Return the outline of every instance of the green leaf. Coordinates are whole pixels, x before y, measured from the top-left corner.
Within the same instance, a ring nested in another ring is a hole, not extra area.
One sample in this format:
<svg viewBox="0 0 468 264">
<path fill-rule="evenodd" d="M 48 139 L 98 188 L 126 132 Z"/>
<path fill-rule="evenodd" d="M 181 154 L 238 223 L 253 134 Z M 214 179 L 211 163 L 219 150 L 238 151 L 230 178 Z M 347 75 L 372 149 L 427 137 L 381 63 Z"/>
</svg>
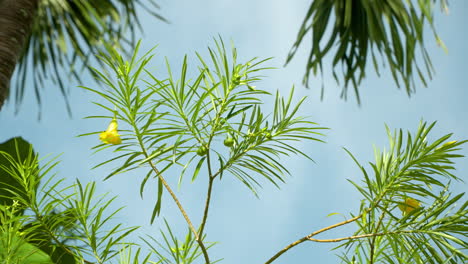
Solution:
<svg viewBox="0 0 468 264">
<path fill-rule="evenodd" d="M 330 213 L 326 215 L 326 217 L 330 217 L 334 215 L 343 215 L 340 213 L 333 212 L 335 213 Z"/>
<path fill-rule="evenodd" d="M 11 236 L 10 245 L 5 245 L 4 238 L 0 239 L 0 256 L 9 251 L 6 247 L 15 248 L 14 254 L 10 259 L 10 263 L 27 264 L 56 264 L 52 260 L 49 255 L 48 255 L 37 247 L 32 244 L 25 241 L 18 235 Z M 4 234 L 0 234 L 0 236 L 4 236 Z M 1 258 L 0 261 L 4 261 Z"/>
<path fill-rule="evenodd" d="M 14 200 L 19 200 L 17 198 L 28 199 L 28 191 L 36 191 L 39 183 L 37 180 L 31 179 L 23 179 L 34 184 L 30 187 L 34 190 L 28 190 L 19 182 L 25 177 L 38 177 L 38 167 L 37 154 L 35 153 L 31 144 L 20 137 L 14 137 L 0 144 L 0 205 L 12 205 Z M 22 214 L 23 210 L 19 210 L 18 213 Z"/>
<path fill-rule="evenodd" d="M 66 104 L 67 110 L 71 113 L 69 102 L 69 92 L 66 86 L 70 79 L 80 82 L 83 75 L 83 69 L 88 73 L 92 73 L 91 62 L 98 57 L 99 52 L 104 49 L 105 44 L 116 47 L 121 46 L 125 52 L 131 50 L 136 43 L 135 34 L 142 30 L 140 23 L 141 10 L 144 10 L 161 21 L 169 22 L 159 14 L 159 6 L 154 4 L 154 0 L 144 2 L 138 1 L 124 1 L 104 0 L 96 1 L 84 0 L 82 1 L 40 1 L 37 10 L 35 23 L 31 33 L 30 39 L 25 46 L 18 65 L 18 76 L 14 85 L 16 107 L 19 108 L 28 85 L 24 85 L 26 79 L 32 75 L 37 102 L 41 107 L 43 92 L 44 80 L 50 80 L 55 84 L 57 84 Z M 96 61 L 102 66 L 102 61 Z"/>
<path fill-rule="evenodd" d="M 311 74 L 316 75 L 323 75 L 323 61 L 328 53 L 333 53 L 332 73 L 337 82 L 343 79 L 344 83 L 341 97 L 347 99 L 348 86 L 352 85 L 354 89 L 358 104 L 360 104 L 359 87 L 366 74 L 368 60 L 371 55 L 375 71 L 380 77 L 378 57 L 383 65 L 387 65 L 397 87 L 400 87 L 402 82 L 408 95 L 414 93 L 416 88 L 415 80 L 415 71 L 423 84 L 427 86 L 427 79 L 431 79 L 434 72 L 430 57 L 423 41 L 424 30 L 428 24 L 439 46 L 446 50 L 445 46 L 436 32 L 433 17 L 433 1 L 416 1 L 394 0 L 385 1 L 351 0 L 330 1 L 326 0 L 316 0 L 311 2 L 309 9 L 297 34 L 296 40 L 287 56 L 286 65 L 290 62 L 310 32 L 312 45 L 306 64 L 306 72 L 302 82 L 308 87 Z M 421 59 L 426 69 L 426 73 L 420 70 Z M 448 5 L 441 0 L 441 6 L 446 9 Z M 415 56 L 420 50 L 423 56 Z M 324 86 L 322 82 L 322 98 Z M 337 46 L 336 50 L 331 48 Z"/>
</svg>

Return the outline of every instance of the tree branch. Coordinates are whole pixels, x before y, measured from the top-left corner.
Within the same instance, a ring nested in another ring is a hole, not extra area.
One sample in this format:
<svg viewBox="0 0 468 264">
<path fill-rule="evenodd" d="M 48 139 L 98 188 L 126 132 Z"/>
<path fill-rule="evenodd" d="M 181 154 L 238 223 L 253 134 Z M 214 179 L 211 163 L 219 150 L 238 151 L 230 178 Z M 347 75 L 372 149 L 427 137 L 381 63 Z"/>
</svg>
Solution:
<svg viewBox="0 0 468 264">
<path fill-rule="evenodd" d="M 215 177 L 212 176 L 212 173 L 210 161 L 210 156 L 208 152 L 207 156 L 208 170 L 209 178 L 207 194 L 206 198 L 204 211 L 203 218 L 200 225 L 199 230 L 199 235 L 203 237 L 203 233 L 207 220 L 209 208 L 211 198 L 212 188 Z"/>
<path fill-rule="evenodd" d="M 166 181 L 151 159 L 148 162 L 148 163 L 156 174 L 163 184 L 165 188 L 169 193 L 178 207 L 194 236 L 196 241 L 200 247 L 204 256 L 206 264 L 210 264 L 209 256 L 208 255 L 207 250 L 202 241 L 186 212 L 181 204 L 179 200 Z M 137 135 L 138 142 L 145 158 L 148 159 L 149 157 L 148 153 L 142 141 L 140 134 L 136 125 L 135 126 L 133 122 L 133 127 Z"/>
<path fill-rule="evenodd" d="M 168 184 L 162 175 L 151 160 L 149 160 L 149 163 L 153 170 L 161 181 L 165 187 L 166 189 L 170 194 L 174 201 L 177 205 L 179 209 L 186 221 L 190 229 L 194 235 L 196 240 L 200 247 L 203 253 L 205 260 L 206 264 L 210 264 L 209 257 L 205 246 L 204 245 L 191 221 L 186 212 L 179 201 L 177 197 Z M 146 151 L 145 154 L 146 156 Z"/>
<path fill-rule="evenodd" d="M 324 241 L 317 241 L 312 239 L 312 237 L 328 230 L 347 224 L 355 221 L 359 219 L 364 215 L 362 214 L 360 215 L 345 221 L 329 226 L 314 232 L 292 243 L 277 253 L 275 255 L 265 262 L 265 264 L 267 264 L 271 263 L 287 251 L 292 248 L 305 241 L 309 240 L 319 242 L 326 242 Z M 332 242 L 334 241 L 329 241 Z"/>
<path fill-rule="evenodd" d="M 374 264 L 375 247 L 375 243 L 376 239 L 377 236 L 374 236 L 370 241 L 370 264 Z M 385 215 L 386 211 L 387 210 L 384 210 L 380 217 L 376 227 L 373 232 L 374 232 L 378 231 Z"/>
<path fill-rule="evenodd" d="M 350 240 L 363 238 L 372 237 L 382 236 L 392 234 L 397 234 L 401 232 L 388 232 L 386 233 L 381 233 L 367 234 L 352 236 L 345 237 L 341 238 L 333 239 L 320 239 L 308 238 L 307 240 L 324 243 L 338 242 L 346 240 Z"/>
</svg>

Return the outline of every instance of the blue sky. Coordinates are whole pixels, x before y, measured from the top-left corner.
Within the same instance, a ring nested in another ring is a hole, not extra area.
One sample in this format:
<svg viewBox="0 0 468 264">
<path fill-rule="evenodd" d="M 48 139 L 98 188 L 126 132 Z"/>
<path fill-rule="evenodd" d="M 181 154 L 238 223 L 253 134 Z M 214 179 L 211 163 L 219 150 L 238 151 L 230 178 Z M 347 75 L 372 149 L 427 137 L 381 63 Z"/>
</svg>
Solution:
<svg viewBox="0 0 468 264">
<path fill-rule="evenodd" d="M 382 149 L 388 145 L 384 124 L 392 128 L 401 128 L 415 131 L 421 119 L 438 122 L 433 132 L 434 137 L 454 132 L 454 139 L 468 139 L 466 73 L 468 37 L 466 33 L 468 1 L 451 1 L 450 15 L 442 15 L 436 8 L 436 22 L 438 31 L 449 50 L 448 54 L 438 47 L 428 30 L 426 43 L 437 73 L 426 89 L 417 82 L 417 92 L 409 98 L 403 90 L 398 90 L 387 71 L 379 79 L 370 71 L 360 87 L 362 106 L 358 107 L 352 93 L 345 102 L 338 97 L 342 89 L 334 82 L 329 67 L 324 74 L 325 92 L 324 100 L 320 101 L 321 79 L 312 79 L 308 90 L 301 84 L 309 43 L 304 43 L 292 63 L 283 69 L 285 59 L 308 7 L 310 1 L 244 0 L 164 1 L 159 2 L 162 8 L 161 13 L 172 22 L 166 25 L 141 11 L 144 31 L 142 38 L 142 52 L 158 44 L 155 61 L 151 65 L 155 70 L 165 72 L 162 59 L 166 56 L 175 70 L 179 67 L 185 54 L 189 54 L 189 64 L 196 66 L 194 52 L 198 51 L 206 55 L 206 46 L 213 46 L 213 38 L 220 35 L 226 40 L 233 40 L 238 50 L 240 62 L 255 57 L 274 57 L 269 65 L 279 69 L 269 71 L 266 78 L 256 86 L 273 91 L 280 90 L 282 94 L 287 94 L 292 85 L 296 85 L 296 99 L 308 95 L 308 101 L 299 113 L 330 129 L 325 136 L 326 143 L 303 143 L 301 148 L 314 159 L 315 164 L 301 157 L 284 159 L 285 164 L 291 169 L 292 175 L 279 190 L 266 182 L 260 192 L 260 199 L 255 198 L 239 181 L 226 177 L 215 185 L 208 226 L 208 240 L 221 242 L 211 250 L 213 258 L 225 258 L 221 263 L 262 263 L 288 244 L 318 229 L 342 220 L 341 216 L 326 217 L 328 213 L 337 212 L 347 215 L 358 208 L 361 197 L 346 179 L 359 181 L 362 175 L 341 147 L 346 147 L 363 163 L 373 160 L 373 145 Z M 82 84 L 70 83 L 73 119 L 67 115 L 64 103 L 56 87 L 45 87 L 42 120 L 37 120 L 37 106 L 31 88 L 28 93 L 19 113 L 14 115 L 14 106 L 10 102 L 0 113 L 0 142 L 19 135 L 31 142 L 40 155 L 60 155 L 62 161 L 55 172 L 72 183 L 76 178 L 83 182 L 94 180 L 98 183 L 98 191 L 119 195 L 114 207 L 126 206 L 117 219 L 125 224 L 143 226 L 138 235 L 157 234 L 162 222 L 162 218 L 150 227 L 149 219 L 154 201 L 153 189 L 149 188 L 143 200 L 138 196 L 140 174 L 133 172 L 121 175 L 105 182 L 101 181 L 112 167 L 89 170 L 97 163 L 113 156 L 112 151 L 92 155 L 91 147 L 99 143 L 96 137 L 75 137 L 80 134 L 105 129 L 106 125 L 98 120 L 82 119 L 89 115 L 104 114 L 90 102 L 94 100 L 92 94 L 75 86 L 80 85 L 97 87 L 90 77 L 85 77 Z M 282 256 L 274 263 L 337 263 L 338 259 L 330 249 L 337 245 L 305 242 Z M 194 183 L 186 182 L 177 193 L 196 224 L 200 219 L 205 192 L 204 181 L 202 177 Z M 187 230 L 182 217 L 169 197 L 165 196 L 162 214 L 181 235 Z M 457 175 L 465 180 L 468 171 L 468 164 L 465 158 L 457 160 Z M 333 238 L 350 235 L 353 228 L 342 228 L 320 237 Z M 466 191 L 467 184 L 457 184 L 453 186 L 454 193 Z M 170 181 L 175 186 L 176 182 L 174 177 Z M 468 154 L 466 149 L 461 153 Z"/>
</svg>

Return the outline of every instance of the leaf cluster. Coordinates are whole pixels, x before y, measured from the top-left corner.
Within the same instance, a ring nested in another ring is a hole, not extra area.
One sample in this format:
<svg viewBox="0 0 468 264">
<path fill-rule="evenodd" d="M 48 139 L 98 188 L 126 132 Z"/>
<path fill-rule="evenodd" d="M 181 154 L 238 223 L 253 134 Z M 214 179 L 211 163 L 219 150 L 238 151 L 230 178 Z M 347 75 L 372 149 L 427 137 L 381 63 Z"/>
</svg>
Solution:
<svg viewBox="0 0 468 264">
<path fill-rule="evenodd" d="M 120 224 L 114 224 L 112 219 L 120 209 L 115 210 L 111 209 L 110 205 L 114 199 L 95 198 L 95 183 L 90 183 L 84 186 L 78 181 L 72 185 L 65 185 L 63 179 L 58 180 L 51 174 L 53 168 L 59 163 L 53 158 L 40 167 L 38 157 L 29 143 L 26 152 L 19 152 L 24 150 L 25 141 L 21 139 L 11 139 L 15 148 L 0 150 L 2 161 L 0 168 L 10 180 L 2 179 L 2 192 L 1 197 L 3 202 L 0 206 L 0 260 L 6 263 L 46 263 L 66 264 L 81 263 L 94 263 L 87 260 L 93 259 L 98 263 L 105 263 L 118 254 L 120 249 L 128 245 L 122 240 L 137 228 L 125 228 Z"/>
<path fill-rule="evenodd" d="M 163 244 L 155 239 L 149 235 L 147 239 L 141 238 L 150 249 L 152 254 L 153 253 L 158 256 L 159 260 L 156 264 L 171 264 L 188 263 L 192 263 L 199 258 L 202 254 L 200 249 L 193 236 L 192 232 L 188 230 L 184 240 L 179 240 L 173 232 L 168 222 L 164 220 L 166 231 L 160 230 L 160 233 L 165 244 Z M 210 243 L 209 248 L 215 245 L 217 243 Z M 216 263 L 221 260 L 217 260 L 210 263 Z"/>
<path fill-rule="evenodd" d="M 17 71 L 15 102 L 18 106 L 22 101 L 26 87 L 25 83 L 27 76 L 32 76 L 37 102 L 41 106 L 41 90 L 44 86 L 44 80 L 50 78 L 59 88 L 66 102 L 68 111 L 70 112 L 66 83 L 70 79 L 80 81 L 80 73 L 84 70 L 91 71 L 90 60 L 101 51 L 104 43 L 110 43 L 117 46 L 123 46 L 125 50 L 135 45 L 135 35 L 141 28 L 139 16 L 137 9 L 141 6 L 149 13 L 159 19 L 167 22 L 162 16 L 155 12 L 159 7 L 154 0 L 143 1 L 139 0 L 107 0 L 91 1 L 87 0 L 77 1 L 41 0 L 31 34 L 21 57 Z M 67 74 L 63 74 L 64 68 Z"/>
<path fill-rule="evenodd" d="M 408 132 L 405 138 L 402 129 L 393 133 L 387 128 L 388 136 L 390 143 L 390 150 L 381 152 L 376 150 L 376 162 L 370 163 L 372 174 L 364 169 L 350 153 L 364 175 L 364 180 L 362 185 L 350 181 L 364 197 L 361 207 L 360 218 L 357 222 L 358 228 L 352 239 L 338 247 L 344 246 L 349 250 L 341 257 L 345 263 L 461 263 L 466 262 L 468 258 L 466 254 L 468 231 L 468 202 L 463 200 L 464 193 L 453 195 L 448 191 L 451 180 L 460 181 L 451 171 L 455 170 L 453 159 L 463 157 L 458 151 L 460 146 L 468 141 L 448 141 L 451 133 L 432 141 L 428 141 L 429 133 L 435 124 L 421 123 L 416 133 L 412 135 Z M 407 214 L 402 213 L 397 206 L 404 204 L 406 196 L 416 199 L 428 205 L 419 207 Z"/>
<path fill-rule="evenodd" d="M 395 82 L 398 87 L 404 86 L 408 95 L 415 92 L 414 75 L 427 87 L 427 80 L 431 78 L 434 71 L 430 57 L 424 45 L 424 28 L 427 23 L 432 29 L 438 44 L 445 47 L 435 31 L 433 19 L 433 6 L 436 0 L 407 1 L 401 0 L 376 1 L 370 0 L 340 0 L 336 1 L 322 0 L 314 0 L 311 4 L 304 20 L 300 28 L 295 42 L 287 58 L 287 63 L 293 58 L 307 33 L 312 32 L 312 46 L 308 58 L 303 83 L 308 85 L 311 72 L 315 75 L 323 72 L 323 62 L 326 55 L 330 52 L 334 53 L 332 64 L 334 78 L 338 82 L 343 78 L 344 84 L 341 96 L 346 99 L 350 83 L 354 89 L 358 103 L 361 103 L 358 88 L 365 75 L 368 58 L 371 57 L 375 72 L 380 76 L 379 61 L 388 67 Z M 441 9 L 447 10 L 447 0 L 440 0 Z M 341 66 L 341 73 L 335 70 L 337 66 Z M 424 68 L 420 66 L 419 60 L 423 61 Z M 418 49 L 422 54 L 417 54 Z M 322 97 L 324 89 L 322 85 Z"/>
<path fill-rule="evenodd" d="M 110 114 L 106 116 L 92 116 L 91 118 L 110 118 L 114 116 L 125 124 L 125 129 L 121 129 L 123 143 L 115 147 L 115 153 L 123 153 L 96 166 L 101 166 L 112 161 L 119 161 L 120 166 L 110 173 L 107 178 L 123 172 L 147 166 L 148 171 L 141 183 L 140 192 L 142 196 L 146 182 L 152 177 L 158 179 L 158 198 L 153 211 L 152 221 L 160 211 L 163 188 L 159 176 L 175 165 L 179 170 L 179 184 L 188 168 L 193 168 L 192 181 L 197 178 L 202 168 L 206 169 L 206 174 L 211 181 L 216 178 L 221 179 L 227 172 L 235 176 L 253 192 L 261 185 L 258 179 L 263 178 L 278 186 L 288 172 L 287 168 L 278 161 L 280 156 L 295 154 L 309 157 L 292 144 L 303 140 L 321 141 L 319 131 L 323 128 L 296 114 L 304 99 L 292 104 L 293 90 L 286 99 L 276 92 L 274 105 L 272 114 L 266 114 L 262 108 L 262 97 L 271 96 L 268 91 L 256 88 L 253 84 L 261 80 L 260 72 L 269 69 L 261 65 L 266 61 L 254 58 L 244 63 L 237 63 L 237 52 L 234 47 L 229 55 L 222 40 L 215 40 L 216 49 L 208 48 L 210 61 L 206 61 L 197 52 L 197 57 L 199 61 L 198 70 L 193 79 L 189 79 L 187 56 L 184 58 L 178 80 L 174 75 L 167 60 L 168 78 L 163 78 L 145 68 L 153 55 L 148 53 L 137 60 L 138 45 L 132 58 L 127 61 L 113 48 L 109 47 L 109 55 L 103 55 L 102 60 L 110 70 L 111 74 L 95 70 L 95 74 L 100 82 L 106 86 L 103 90 L 83 87 L 97 94 L 106 103 L 94 102 Z M 108 148 L 108 144 L 97 145 L 97 151 Z M 223 147 L 217 146 L 227 139 L 231 142 Z M 86 135 L 98 134 L 93 132 Z"/>
</svg>

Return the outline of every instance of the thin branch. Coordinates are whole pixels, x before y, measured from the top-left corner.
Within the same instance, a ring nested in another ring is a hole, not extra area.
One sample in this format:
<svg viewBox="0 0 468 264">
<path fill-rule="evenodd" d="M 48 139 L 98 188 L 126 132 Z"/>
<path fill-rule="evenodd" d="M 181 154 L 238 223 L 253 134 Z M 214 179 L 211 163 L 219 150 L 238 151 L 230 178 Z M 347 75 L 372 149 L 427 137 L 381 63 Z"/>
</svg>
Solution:
<svg viewBox="0 0 468 264">
<path fill-rule="evenodd" d="M 210 161 L 210 156 L 208 152 L 207 156 L 207 160 L 209 177 L 208 187 L 206 199 L 205 204 L 204 212 L 202 221 L 199 228 L 199 235 L 203 237 L 203 233 L 207 220 L 209 208 L 211 197 L 213 183 L 215 178 L 212 175 L 212 173 Z"/>
<path fill-rule="evenodd" d="M 347 224 L 355 221 L 359 219 L 364 215 L 362 214 L 360 215 L 345 221 L 329 226 L 314 232 L 292 243 L 277 253 L 267 261 L 264 263 L 267 264 L 271 263 L 287 251 L 292 248 L 303 242 L 309 240 L 314 241 L 316 240 L 312 240 L 312 237 L 328 230 Z M 325 242 L 323 241 L 316 241 L 319 242 Z"/>
<path fill-rule="evenodd" d="M 169 193 L 178 207 L 194 236 L 196 241 L 200 247 L 204 256 L 206 264 L 210 264 L 210 262 L 206 247 L 204 245 L 191 221 L 179 200 L 166 181 L 159 170 L 155 166 L 151 159 L 148 162 L 152 169 L 156 174 L 163 184 L 165 188 Z M 134 123 L 132 124 L 137 136 L 138 142 L 145 158 L 148 160 L 149 156 L 144 146 L 139 132 L 137 127 Z"/>
<path fill-rule="evenodd" d="M 308 240 L 312 241 L 316 241 L 311 239 L 314 236 L 326 231 L 355 221 L 359 219 L 364 215 L 371 210 L 376 207 L 381 200 L 386 191 L 384 191 L 380 198 L 378 198 L 374 205 L 369 208 L 365 209 L 365 212 L 355 217 L 345 221 L 329 226 L 314 232 L 294 242 L 287 246 L 277 253 L 266 262 L 264 263 L 267 264 L 271 263 L 287 251 L 292 248 L 303 242 Z M 323 241 L 317 241 L 318 242 L 325 242 Z"/>
<path fill-rule="evenodd" d="M 148 161 L 153 170 L 156 173 L 166 189 L 170 194 L 174 201 L 177 205 L 179 209 L 186 221 L 190 229 L 193 233 L 195 237 L 195 239 L 199 245 L 203 253 L 205 260 L 206 264 L 210 264 L 209 257 L 205 246 L 204 245 L 191 221 L 186 212 L 179 201 L 177 197 L 168 184 L 162 175 L 150 159 L 149 161 Z M 146 151 L 144 155 L 147 155 Z"/>
<path fill-rule="evenodd" d="M 350 240 L 363 238 L 372 237 L 382 236 L 392 234 L 396 234 L 401 233 L 403 232 L 387 232 L 385 233 L 381 233 L 367 234 L 352 236 L 334 239 L 320 239 L 308 238 L 307 240 L 324 243 L 338 242 L 346 240 Z"/>
<path fill-rule="evenodd" d="M 214 137 L 217 126 L 219 126 L 221 113 L 225 112 L 224 111 L 226 101 L 224 98 L 223 100 L 219 110 L 217 112 L 215 118 L 215 124 L 209 137 L 207 158 L 206 160 L 207 164 L 208 176 L 209 180 L 207 193 L 204 210 L 203 217 L 199 229 L 199 235 L 203 237 L 203 233 L 207 220 L 211 198 L 212 189 L 214 180 L 218 174 L 219 171 L 220 173 L 223 169 L 224 168 L 220 168 L 217 173 L 213 174 L 213 172 L 211 166 L 211 162 L 209 150 L 213 137 Z M 229 94 L 229 92 L 226 96 L 226 98 Z"/>
<path fill-rule="evenodd" d="M 377 236 L 374 236 L 370 241 L 370 264 L 374 264 L 375 247 L 375 243 L 376 239 Z M 380 217 L 376 227 L 374 230 L 374 232 L 378 231 L 385 215 L 386 211 L 387 210 L 384 210 Z"/>
</svg>

